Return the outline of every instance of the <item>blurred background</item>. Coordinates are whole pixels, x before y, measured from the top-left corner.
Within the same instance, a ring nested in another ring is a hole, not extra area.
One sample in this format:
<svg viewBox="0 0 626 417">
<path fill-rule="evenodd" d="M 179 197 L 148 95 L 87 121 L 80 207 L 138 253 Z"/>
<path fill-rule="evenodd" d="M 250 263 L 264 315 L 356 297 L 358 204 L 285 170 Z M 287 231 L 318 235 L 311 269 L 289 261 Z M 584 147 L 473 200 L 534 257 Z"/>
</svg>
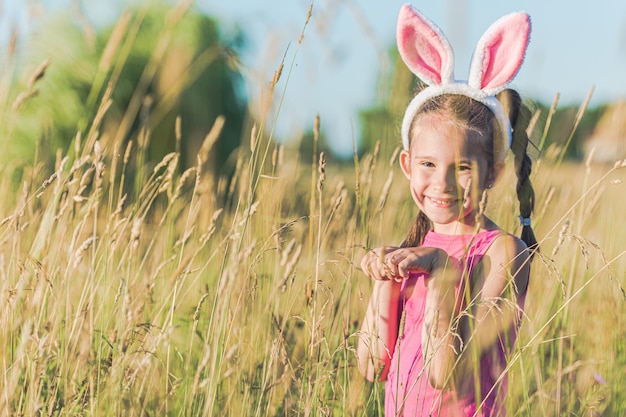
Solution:
<svg viewBox="0 0 626 417">
<path fill-rule="evenodd" d="M 316 114 L 321 118 L 320 148 L 338 160 L 351 160 L 354 149 L 365 153 L 377 140 L 392 148 L 399 144 L 397 122 L 416 82 L 397 58 L 394 35 L 397 12 L 404 1 L 342 0 L 295 0 L 175 1 L 5 0 L 2 4 L 0 26 L 2 47 L 12 59 L 4 61 L 4 85 L 16 77 L 26 84 L 34 69 L 48 59 L 47 77 L 37 88 L 37 115 L 25 108 L 19 116 L 32 121 L 11 132 L 20 139 L 11 145 L 11 157 L 28 157 L 35 137 L 53 154 L 58 146 L 68 147 L 77 126 L 86 121 L 108 85 L 114 85 L 112 109 L 108 111 L 103 124 L 116 139 L 138 135 L 142 111 L 151 118 L 150 130 L 163 137 L 152 144 L 146 157 L 156 160 L 175 147 L 172 133 L 176 114 L 183 114 L 183 159 L 193 165 L 197 148 L 219 114 L 226 116 L 225 130 L 219 142 L 218 170 L 245 135 L 245 129 L 271 112 L 272 124 L 263 126 L 279 143 L 307 148 Z M 623 119 L 626 89 L 626 2 L 607 0 L 575 5 L 563 0 L 519 2 L 448 0 L 413 3 L 444 30 L 456 51 L 456 78 L 465 79 L 474 44 L 489 24 L 502 15 L 523 8 L 533 19 L 532 39 L 524 65 L 513 84 L 532 105 L 544 122 L 555 99 L 559 101 L 548 138 L 534 137 L 535 146 L 572 142 L 567 148 L 566 158 L 584 159 L 594 147 L 594 160 L 612 161 L 625 155 Z M 264 102 L 270 82 L 282 63 L 282 71 L 268 108 Z M 589 97 L 588 107 L 572 138 L 571 126 L 580 105 Z M 169 30 L 172 6 L 186 12 Z M 311 6 L 310 21 L 303 29 Z M 110 55 L 101 58 L 108 45 Z M 56 120 L 42 126 L 41 120 Z M 134 100 L 129 112 L 122 111 Z"/>
</svg>

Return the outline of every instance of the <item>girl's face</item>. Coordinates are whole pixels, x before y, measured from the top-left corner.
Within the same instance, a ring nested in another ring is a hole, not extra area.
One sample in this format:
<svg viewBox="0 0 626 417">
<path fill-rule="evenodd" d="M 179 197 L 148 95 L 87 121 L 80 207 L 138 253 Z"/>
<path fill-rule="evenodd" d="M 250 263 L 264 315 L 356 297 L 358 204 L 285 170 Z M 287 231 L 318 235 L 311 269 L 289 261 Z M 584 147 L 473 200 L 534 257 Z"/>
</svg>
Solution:
<svg viewBox="0 0 626 417">
<path fill-rule="evenodd" d="M 480 133 L 469 131 L 454 121 L 444 112 L 438 111 L 419 115 L 414 124 L 411 140 L 410 151 L 403 150 L 400 155 L 400 164 L 405 175 L 409 179 L 412 196 L 417 205 L 432 222 L 436 232 L 448 234 L 470 233 L 474 231 L 475 215 L 482 192 L 493 184 L 494 178 L 494 170 L 489 168 L 486 153 L 477 145 L 480 138 Z"/>
</svg>

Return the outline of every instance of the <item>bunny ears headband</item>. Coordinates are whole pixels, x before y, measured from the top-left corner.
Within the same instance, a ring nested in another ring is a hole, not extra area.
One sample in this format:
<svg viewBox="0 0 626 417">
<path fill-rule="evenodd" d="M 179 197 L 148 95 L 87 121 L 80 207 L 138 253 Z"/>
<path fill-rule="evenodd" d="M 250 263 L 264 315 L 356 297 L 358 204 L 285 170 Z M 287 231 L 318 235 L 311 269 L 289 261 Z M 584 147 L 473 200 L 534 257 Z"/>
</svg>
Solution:
<svg viewBox="0 0 626 417">
<path fill-rule="evenodd" d="M 429 86 L 414 97 L 406 109 L 402 125 L 402 138 L 404 148 L 408 150 L 410 142 L 409 135 L 411 124 L 420 107 L 429 99 L 444 94 L 457 94 L 469 97 L 482 103 L 493 112 L 501 127 L 503 146 L 502 155 L 496 155 L 496 160 L 503 160 L 511 143 L 511 126 L 502 106 L 495 95 L 505 89 L 509 82 L 514 78 L 522 64 L 529 40 L 531 26 L 530 17 L 525 13 L 520 12 L 507 15 L 494 22 L 482 36 L 478 42 L 471 62 L 468 81 L 459 81 L 454 79 L 454 53 L 448 40 L 441 30 L 431 21 L 409 4 L 405 4 L 400 11 L 397 28 L 397 43 L 401 57 L 410 70 Z"/>
</svg>

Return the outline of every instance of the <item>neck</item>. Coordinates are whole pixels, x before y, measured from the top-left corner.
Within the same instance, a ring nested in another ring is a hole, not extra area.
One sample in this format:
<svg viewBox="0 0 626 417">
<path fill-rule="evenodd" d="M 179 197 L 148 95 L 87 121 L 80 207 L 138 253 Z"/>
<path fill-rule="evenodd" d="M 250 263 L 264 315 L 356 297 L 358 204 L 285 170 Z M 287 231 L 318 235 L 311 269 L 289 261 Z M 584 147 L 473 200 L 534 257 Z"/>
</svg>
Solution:
<svg viewBox="0 0 626 417">
<path fill-rule="evenodd" d="M 489 230 L 498 229 L 497 225 L 490 219 L 484 215 L 481 215 L 477 220 L 474 213 L 472 213 L 457 221 L 447 224 L 433 224 L 433 229 L 436 233 L 452 235 L 463 235 L 472 234 Z"/>
</svg>

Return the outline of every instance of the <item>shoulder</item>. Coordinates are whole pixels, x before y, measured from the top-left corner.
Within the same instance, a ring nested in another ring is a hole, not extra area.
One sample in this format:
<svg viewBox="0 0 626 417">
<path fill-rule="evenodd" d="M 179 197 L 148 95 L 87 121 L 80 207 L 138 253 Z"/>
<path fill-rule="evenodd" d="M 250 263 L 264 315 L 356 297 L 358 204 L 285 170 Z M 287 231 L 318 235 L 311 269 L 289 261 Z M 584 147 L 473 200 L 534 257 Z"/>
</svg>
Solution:
<svg viewBox="0 0 626 417">
<path fill-rule="evenodd" d="M 492 271 L 508 279 L 513 279 L 515 283 L 519 293 L 524 293 L 527 287 L 530 273 L 530 255 L 526 245 L 520 238 L 505 232 L 501 232 L 495 239 L 484 255 L 490 259 L 492 266 Z"/>
<path fill-rule="evenodd" d="M 529 255 L 526 244 L 518 237 L 503 231 L 501 231 L 494 239 L 490 247 L 486 252 L 492 256 L 497 254 L 506 255 L 513 255 L 525 257 Z"/>
</svg>

